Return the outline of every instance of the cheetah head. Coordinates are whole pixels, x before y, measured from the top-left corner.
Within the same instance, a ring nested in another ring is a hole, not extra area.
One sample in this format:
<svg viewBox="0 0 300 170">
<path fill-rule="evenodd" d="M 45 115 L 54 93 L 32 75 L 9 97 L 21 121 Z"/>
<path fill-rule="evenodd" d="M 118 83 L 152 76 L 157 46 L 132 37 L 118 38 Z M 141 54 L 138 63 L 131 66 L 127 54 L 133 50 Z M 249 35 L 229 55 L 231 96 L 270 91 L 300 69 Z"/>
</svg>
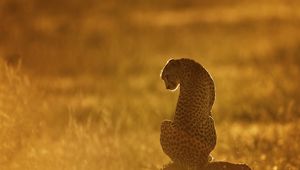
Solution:
<svg viewBox="0 0 300 170">
<path fill-rule="evenodd" d="M 180 83 L 179 73 L 180 67 L 180 65 L 179 61 L 174 59 L 170 59 L 166 64 L 162 70 L 160 77 L 164 80 L 166 88 L 167 89 L 172 91 L 177 89 Z"/>
</svg>

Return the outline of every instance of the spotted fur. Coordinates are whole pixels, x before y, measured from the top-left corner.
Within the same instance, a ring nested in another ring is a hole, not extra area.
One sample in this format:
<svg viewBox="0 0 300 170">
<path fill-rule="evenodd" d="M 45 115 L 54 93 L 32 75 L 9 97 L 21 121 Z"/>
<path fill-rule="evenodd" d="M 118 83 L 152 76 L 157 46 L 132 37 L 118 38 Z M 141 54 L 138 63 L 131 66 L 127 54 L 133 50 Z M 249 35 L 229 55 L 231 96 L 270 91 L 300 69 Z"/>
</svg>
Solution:
<svg viewBox="0 0 300 170">
<path fill-rule="evenodd" d="M 205 166 L 209 161 L 209 155 L 216 145 L 216 133 L 214 125 L 214 121 L 211 114 L 211 110 L 215 99 L 215 89 L 213 80 L 205 68 L 193 60 L 187 59 L 170 59 L 163 69 L 160 77 L 164 80 L 167 89 L 174 90 L 180 85 L 180 93 L 173 121 L 167 120 L 162 122 L 161 127 L 161 133 L 160 140 L 163 151 L 176 163 L 191 169 Z"/>
</svg>

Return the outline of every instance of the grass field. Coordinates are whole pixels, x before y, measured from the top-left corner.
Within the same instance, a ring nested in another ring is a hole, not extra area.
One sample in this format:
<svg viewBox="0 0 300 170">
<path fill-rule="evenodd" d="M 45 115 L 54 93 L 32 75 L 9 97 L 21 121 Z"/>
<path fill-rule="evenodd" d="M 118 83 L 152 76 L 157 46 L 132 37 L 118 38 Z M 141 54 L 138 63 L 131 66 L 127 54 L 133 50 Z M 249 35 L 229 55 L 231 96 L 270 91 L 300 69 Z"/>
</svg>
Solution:
<svg viewBox="0 0 300 170">
<path fill-rule="evenodd" d="M 218 137 L 217 147 L 212 154 L 216 160 L 247 163 L 254 170 L 298 170 L 300 166 L 300 92 L 299 88 L 300 76 L 300 3 L 295 0 L 243 1 L 230 0 L 220 1 L 157 1 L 121 1 L 115 0 L 103 2 L 73 0 L 75 1 L 2 0 L 0 4 L 0 143 L 0 169 L 16 170 L 20 169 L 39 170 L 69 169 L 74 170 L 154 170 L 159 169 L 170 160 L 162 151 L 159 141 L 160 123 L 165 119 L 171 119 L 175 109 L 178 92 L 172 93 L 166 90 L 163 83 L 159 77 L 160 71 L 169 58 L 189 57 L 201 63 L 208 69 L 215 81 L 216 89 L 216 101 L 213 107 L 213 116 L 215 120 Z"/>
</svg>

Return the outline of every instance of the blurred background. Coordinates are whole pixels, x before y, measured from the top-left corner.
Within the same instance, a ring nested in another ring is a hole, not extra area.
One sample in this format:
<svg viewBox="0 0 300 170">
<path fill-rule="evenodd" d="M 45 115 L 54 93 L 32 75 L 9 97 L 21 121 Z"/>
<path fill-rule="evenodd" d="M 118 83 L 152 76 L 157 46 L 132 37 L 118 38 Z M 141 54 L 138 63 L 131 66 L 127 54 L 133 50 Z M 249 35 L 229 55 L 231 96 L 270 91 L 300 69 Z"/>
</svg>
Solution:
<svg viewBox="0 0 300 170">
<path fill-rule="evenodd" d="M 162 152 L 159 141 L 160 123 L 165 119 L 172 119 L 175 110 L 178 92 L 172 93 L 166 90 L 159 76 L 160 71 L 169 58 L 191 58 L 202 64 L 214 78 L 216 87 L 216 100 L 213 110 L 218 136 L 218 143 L 212 154 L 216 160 L 247 163 L 254 169 L 279 170 L 284 169 L 297 170 L 300 166 L 300 120 L 299 94 L 300 52 L 300 2 L 293 0 L 242 0 L 203 1 L 185 0 L 146 1 L 136 0 L 127 1 L 113 0 L 109 1 L 79 0 L 67 1 L 51 0 L 1 0 L 0 5 L 0 164 L 0 169 L 104 169 L 108 170 L 147 169 L 159 169 L 171 160 Z"/>
</svg>

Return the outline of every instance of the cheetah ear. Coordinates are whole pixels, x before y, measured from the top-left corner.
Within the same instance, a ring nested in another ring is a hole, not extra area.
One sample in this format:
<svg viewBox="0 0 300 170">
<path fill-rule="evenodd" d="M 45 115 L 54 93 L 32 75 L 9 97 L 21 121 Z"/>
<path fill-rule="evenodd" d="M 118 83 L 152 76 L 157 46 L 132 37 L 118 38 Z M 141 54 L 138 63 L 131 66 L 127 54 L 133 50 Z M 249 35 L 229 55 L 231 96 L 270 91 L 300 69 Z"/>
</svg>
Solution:
<svg viewBox="0 0 300 170">
<path fill-rule="evenodd" d="M 168 60 L 167 64 L 170 63 L 168 64 L 175 65 L 176 67 L 180 67 L 180 60 L 174 59 L 172 58 Z"/>
<path fill-rule="evenodd" d="M 176 61 L 174 58 L 170 58 L 167 62 L 168 63 L 172 63 Z"/>
</svg>

